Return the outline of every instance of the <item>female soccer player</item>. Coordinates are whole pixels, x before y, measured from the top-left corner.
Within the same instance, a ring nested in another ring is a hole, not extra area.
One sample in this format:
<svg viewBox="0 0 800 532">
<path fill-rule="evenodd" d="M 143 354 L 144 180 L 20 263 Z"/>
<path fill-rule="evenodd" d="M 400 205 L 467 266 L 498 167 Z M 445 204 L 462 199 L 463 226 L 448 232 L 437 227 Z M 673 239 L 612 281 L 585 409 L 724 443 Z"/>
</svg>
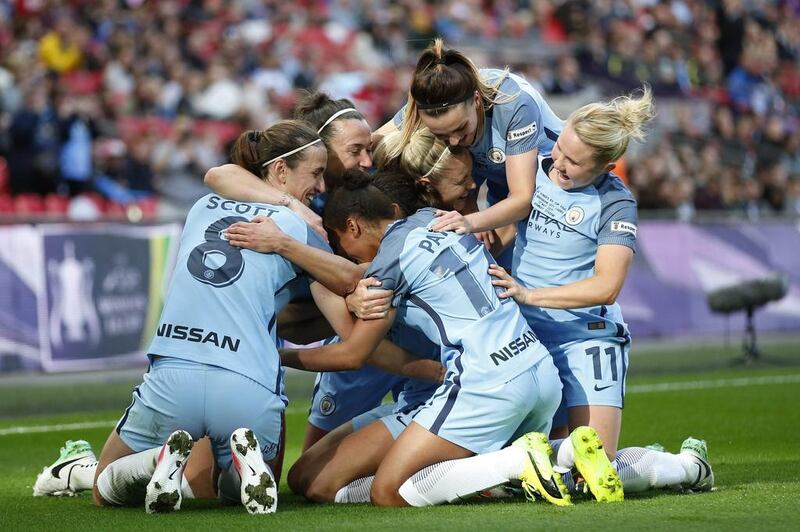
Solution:
<svg viewBox="0 0 800 532">
<path fill-rule="evenodd" d="M 557 504 L 570 503 L 559 477 L 551 470 L 547 440 L 543 434 L 522 436 L 529 431 L 547 431 L 561 393 L 553 363 L 514 305 L 502 304 L 492 289 L 487 271 L 492 258 L 475 236 L 432 231 L 435 209 L 422 209 L 402 220 L 396 204 L 365 177 L 362 182 L 352 179 L 330 194 L 325 213 L 325 224 L 335 232 L 342 247 L 356 260 L 371 263 L 366 275 L 376 277 L 384 287 L 393 291 L 393 310 L 382 319 L 356 321 L 350 336 L 340 343 L 307 350 L 283 352 L 283 365 L 314 371 L 332 371 L 360 366 L 396 319 L 422 332 L 441 347 L 441 359 L 447 370 L 444 383 L 427 403 L 398 417 L 400 423 L 407 425 L 378 465 L 375 461 L 362 460 L 363 470 L 351 470 L 338 481 L 343 484 L 377 470 L 371 489 L 372 503 L 384 506 L 422 505 L 451 500 L 518 478 L 531 495 L 535 492 Z M 433 469 L 441 469 L 435 495 L 430 493 L 424 478 Z M 497 451 L 517 436 L 514 446 Z M 469 459 L 477 453 L 490 453 Z"/>
<path fill-rule="evenodd" d="M 197 202 L 187 217 L 177 263 L 157 333 L 149 349 L 151 368 L 104 448 L 97 469 L 94 501 L 98 504 L 131 504 L 131 495 L 147 484 L 145 504 L 148 511 L 167 511 L 180 508 L 182 472 L 193 440 L 208 434 L 220 469 L 220 496 L 230 499 L 235 485 L 237 495 L 250 513 L 274 512 L 277 504 L 276 483 L 266 462 L 277 456 L 282 414 L 287 401 L 283 393 L 283 375 L 276 349 L 276 313 L 285 305 L 302 271 L 281 256 L 255 253 L 232 246 L 223 234 L 231 224 L 261 216 L 269 219 L 300 240 L 328 253 L 328 246 L 286 207 L 233 201 L 211 194 Z M 279 122 L 263 132 L 253 131 L 243 134 L 234 147 L 233 160 L 272 183 L 278 189 L 306 203 L 325 188 L 322 178 L 328 156 L 316 132 L 301 122 Z M 338 333 L 346 337 L 352 325 L 343 302 L 315 281 L 310 284 L 311 293 Z M 321 271 L 318 279 L 332 285 L 351 283 L 349 269 L 341 268 L 339 273 Z"/>
<path fill-rule="evenodd" d="M 341 502 L 369 502 L 369 486 L 363 482 L 344 488 L 353 477 L 350 472 L 367 470 L 374 473 L 380 461 L 404 427 L 397 419 L 397 415 L 409 410 L 428 400 L 438 385 L 409 381 L 395 403 L 382 406 L 354 418 L 351 423 L 342 424 L 305 451 L 289 472 L 289 486 L 296 492 L 318 502 L 335 500 L 337 492 L 342 489 L 337 500 Z M 471 156 L 467 150 L 448 147 L 423 127 L 412 136 L 398 160 L 386 159 L 387 148 L 399 137 L 399 131 L 384 138 L 375 151 L 375 164 L 380 168 L 370 182 L 399 206 L 402 216 L 412 214 L 422 205 L 453 209 L 463 208 L 469 192 L 475 188 L 471 173 Z M 281 243 L 293 239 L 276 230 L 265 233 L 266 225 L 236 224 L 229 231 L 231 243 L 262 252 L 283 251 Z M 390 340 L 420 356 L 432 354 L 439 358 L 439 346 L 423 339 L 418 331 L 396 323 L 391 329 Z M 385 317 L 385 311 L 374 314 L 370 308 L 383 302 L 360 298 L 354 304 L 358 315 L 368 318 Z M 344 181 L 362 179 L 356 174 L 350 174 Z M 397 167 L 410 173 L 401 173 Z M 347 438 L 346 446 L 340 445 Z M 353 294 L 360 294 L 361 288 Z"/>
<path fill-rule="evenodd" d="M 513 278 L 500 267 L 493 266 L 489 272 L 500 278 L 492 283 L 505 290 L 500 297 L 512 297 L 520 303 L 527 321 L 554 357 L 564 388 L 564 398 L 553 432 L 563 438 L 568 429 L 587 424 L 595 429 L 600 440 L 578 443 L 574 436 L 554 443 L 559 466 L 573 467 L 575 443 L 603 448 L 619 472 L 626 491 L 633 492 L 651 487 L 680 486 L 703 490 L 713 487 L 713 478 L 704 441 L 688 438 L 677 455 L 639 448 L 628 448 L 617 452 L 631 338 L 617 301 L 634 254 L 637 229 L 636 201 L 621 180 L 611 172 L 624 154 L 631 139 L 644 140 L 644 125 L 655 115 L 652 94 L 646 87 L 639 98 L 623 96 L 606 103 L 589 104 L 571 114 L 549 157 L 540 156 L 530 217 L 519 224 L 514 254 Z M 582 472 L 595 498 L 612 501 L 623 493 L 594 480 L 610 478 L 611 463 L 602 464 L 609 475 Z"/>
<path fill-rule="evenodd" d="M 349 99 L 331 99 L 326 93 L 306 93 L 297 103 L 294 110 L 294 117 L 307 123 L 317 131 L 328 151 L 328 164 L 324 175 L 326 190 L 331 191 L 339 185 L 347 171 L 353 169 L 365 170 L 372 166 L 371 147 L 371 127 Z M 320 374 L 315 384 L 303 448 L 307 449 L 328 432 L 377 407 L 389 391 L 396 390 L 395 397 L 406 383 L 405 379 L 371 366 L 367 366 L 358 371 Z M 276 194 L 274 188 L 237 165 L 225 165 L 208 171 L 204 180 L 208 186 L 223 196 L 241 201 L 270 201 Z M 297 314 L 304 317 L 319 314 L 307 305 L 303 305 Z M 318 198 L 311 204 L 319 213 L 324 205 L 324 198 Z M 292 204 L 287 199 L 283 203 Z"/>
<path fill-rule="evenodd" d="M 401 141 L 389 156 L 397 157 L 416 129 L 423 125 L 447 144 L 467 148 L 473 156 L 473 173 L 479 186 L 486 179 L 490 208 L 464 215 L 456 211 L 441 214 L 434 227 L 437 231 L 454 230 L 460 233 L 483 232 L 517 222 L 529 213 L 538 153 L 550 153 L 563 123 L 549 107 L 539 92 L 523 78 L 505 70 L 487 69 L 478 70 L 471 60 L 456 50 L 445 49 L 441 40 L 437 39 L 422 54 L 415 67 L 407 105 L 395 115 L 394 120 L 379 129 L 376 135 L 384 135 L 399 128 L 402 133 Z"/>
</svg>

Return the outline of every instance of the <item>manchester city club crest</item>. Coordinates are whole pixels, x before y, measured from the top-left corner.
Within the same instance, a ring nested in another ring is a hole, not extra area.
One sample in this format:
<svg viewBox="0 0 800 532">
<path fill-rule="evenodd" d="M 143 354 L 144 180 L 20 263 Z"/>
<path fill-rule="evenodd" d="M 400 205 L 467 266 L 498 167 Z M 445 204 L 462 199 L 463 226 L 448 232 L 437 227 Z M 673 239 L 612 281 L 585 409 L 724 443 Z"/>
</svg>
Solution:
<svg viewBox="0 0 800 532">
<path fill-rule="evenodd" d="M 580 207 L 572 207 L 566 212 L 565 217 L 565 221 L 568 225 L 572 226 L 576 226 L 583 220 L 585 215 L 584 210 Z"/>
<path fill-rule="evenodd" d="M 506 159 L 506 154 L 501 148 L 493 147 L 488 151 L 487 155 L 489 159 L 493 162 L 497 164 L 503 163 Z"/>
<path fill-rule="evenodd" d="M 336 407 L 334 399 L 330 395 L 326 395 L 321 398 L 319 407 L 320 409 L 320 413 L 324 416 L 329 416 L 334 412 Z"/>
</svg>

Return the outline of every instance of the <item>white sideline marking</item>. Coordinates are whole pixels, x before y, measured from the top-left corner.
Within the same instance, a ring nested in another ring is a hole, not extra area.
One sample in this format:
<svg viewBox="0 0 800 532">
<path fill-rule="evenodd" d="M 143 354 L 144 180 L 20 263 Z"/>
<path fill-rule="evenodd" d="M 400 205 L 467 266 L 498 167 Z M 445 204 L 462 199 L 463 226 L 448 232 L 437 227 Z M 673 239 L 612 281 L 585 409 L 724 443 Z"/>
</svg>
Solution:
<svg viewBox="0 0 800 532">
<path fill-rule="evenodd" d="M 664 392 L 708 389 L 730 387 L 743 387 L 756 385 L 800 383 L 800 373 L 790 375 L 782 375 L 755 377 L 677 382 L 631 385 L 627 387 L 627 393 L 631 394 Z M 107 420 L 103 421 L 31 426 L 20 426 L 4 428 L 0 428 L 0 436 L 35 433 L 80 430 L 85 429 L 111 427 L 115 426 L 118 420 Z M 307 412 L 307 408 L 293 407 L 286 410 L 287 415 L 303 413 Z"/>
<path fill-rule="evenodd" d="M 794 374 L 790 375 L 782 375 L 755 377 L 693 381 L 645 384 L 633 385 L 627 386 L 626 393 L 647 393 L 688 390 L 696 390 L 729 387 L 743 387 L 756 385 L 800 383 L 800 374 Z"/>
<path fill-rule="evenodd" d="M 34 426 L 19 426 L 0 429 L 0 436 L 16 434 L 41 433 L 41 432 L 78 430 L 96 428 L 111 427 L 115 426 L 117 420 L 109 420 L 105 421 L 85 422 L 63 424 L 46 425 Z"/>
<path fill-rule="evenodd" d="M 81 422 L 62 424 L 23 426 L 17 426 L 5 428 L 0 428 L 0 436 L 23 434 L 51 432 L 79 430 L 97 428 L 110 428 L 116 426 L 118 419 L 110 420 L 88 422 Z M 286 409 L 286 415 L 292 415 L 308 412 L 308 408 L 291 407 Z"/>
</svg>

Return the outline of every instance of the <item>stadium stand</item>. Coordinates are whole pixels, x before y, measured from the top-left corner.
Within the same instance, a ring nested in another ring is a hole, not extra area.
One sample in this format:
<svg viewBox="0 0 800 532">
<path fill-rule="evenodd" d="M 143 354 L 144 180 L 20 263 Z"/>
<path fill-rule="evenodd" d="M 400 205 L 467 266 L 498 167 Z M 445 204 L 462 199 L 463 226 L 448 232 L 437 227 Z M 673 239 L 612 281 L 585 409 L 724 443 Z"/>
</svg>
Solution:
<svg viewBox="0 0 800 532">
<path fill-rule="evenodd" d="M 0 209 L 2 213 L 63 215 L 70 199 L 94 190 L 104 196 L 98 212 L 120 215 L 129 203 L 147 202 L 142 212 L 156 214 L 155 202 L 184 207 L 201 194 L 203 170 L 226 159 L 227 145 L 241 128 L 261 127 L 289 114 L 296 88 L 319 88 L 337 97 L 351 97 L 377 127 L 404 102 L 410 63 L 435 34 L 465 50 L 481 50 L 474 58 L 485 64 L 508 64 L 544 90 L 557 108 L 585 102 L 588 97 L 615 94 L 647 82 L 655 89 L 660 109 L 657 133 L 626 162 L 626 174 L 643 210 L 662 210 L 686 220 L 705 210 L 726 211 L 754 219 L 767 214 L 800 214 L 800 32 L 800 4 L 795 0 L 657 0 L 441 1 L 437 2 L 332 0 L 223 2 L 210 0 L 32 2 L 24 0 L 0 0 L 0 157 Z"/>
</svg>

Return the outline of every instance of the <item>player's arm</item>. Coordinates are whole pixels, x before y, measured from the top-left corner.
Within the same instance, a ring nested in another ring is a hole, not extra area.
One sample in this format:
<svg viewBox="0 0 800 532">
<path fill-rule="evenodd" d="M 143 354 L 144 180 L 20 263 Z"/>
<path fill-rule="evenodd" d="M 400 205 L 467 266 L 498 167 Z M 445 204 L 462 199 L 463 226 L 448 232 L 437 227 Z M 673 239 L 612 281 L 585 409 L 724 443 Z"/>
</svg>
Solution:
<svg viewBox="0 0 800 532">
<path fill-rule="evenodd" d="M 415 379 L 442 382 L 445 374 L 445 368 L 437 361 L 418 357 L 413 353 L 402 348 L 388 340 L 383 339 L 367 360 L 366 363 L 383 370 L 392 373 Z"/>
<path fill-rule="evenodd" d="M 426 359 L 422 359 L 384 339 L 395 318 L 395 312 L 391 311 L 383 318 L 368 321 L 358 320 L 354 323 L 343 298 L 331 292 L 317 282 L 313 282 L 310 287 L 312 295 L 320 310 L 343 341 L 319 348 L 304 350 L 286 350 L 282 352 L 282 363 L 287 366 L 310 371 L 337 371 L 359 369 L 366 363 L 390 372 L 414 378 L 440 382 L 445 371 L 439 362 Z"/>
<path fill-rule="evenodd" d="M 240 166 L 233 164 L 225 164 L 208 170 L 204 177 L 204 183 L 215 192 L 220 195 L 237 201 L 263 203 L 288 207 L 300 216 L 316 231 L 327 238 L 320 216 L 315 213 L 307 206 L 289 194 L 281 191 Z"/>
<path fill-rule="evenodd" d="M 359 369 L 367 363 L 390 372 L 414 378 L 436 381 L 441 381 L 444 370 L 440 363 L 430 360 L 422 359 L 384 339 L 395 319 L 395 312 L 391 311 L 384 318 L 366 321 L 358 319 L 354 324 L 342 298 L 333 294 L 317 283 L 312 283 L 311 288 L 312 294 L 320 309 L 342 339 L 339 343 L 312 349 L 282 350 L 282 364 L 286 366 L 309 371 L 338 371 Z"/>
<path fill-rule="evenodd" d="M 509 192 L 507 197 L 484 210 L 464 215 L 456 211 L 437 211 L 438 218 L 432 228 L 436 231 L 454 231 L 461 234 L 487 231 L 511 224 L 527 216 L 531 208 L 531 200 L 534 192 L 535 176 L 538 162 L 537 157 L 538 150 L 534 148 L 530 151 L 516 155 L 510 155 L 506 160 L 507 181 Z"/>
<path fill-rule="evenodd" d="M 513 246 L 516 235 L 516 224 L 510 224 L 496 229 L 492 231 L 493 235 L 493 241 L 491 244 L 490 251 L 493 257 L 498 257 L 510 247 Z"/>
<path fill-rule="evenodd" d="M 248 249 L 262 253 L 277 253 L 293 263 L 335 293 L 343 296 L 352 292 L 363 275 L 363 268 L 322 248 L 322 245 L 314 246 L 304 243 L 283 232 L 271 218 L 263 216 L 256 216 L 249 222 L 239 222 L 230 226 L 225 233 L 231 245 Z"/>
<path fill-rule="evenodd" d="M 570 309 L 613 304 L 621 291 L 633 258 L 633 249 L 623 244 L 606 244 L 598 246 L 594 274 L 588 278 L 558 287 L 528 288 L 522 287 L 501 267 L 494 265 L 490 267 L 489 273 L 498 278 L 492 281 L 493 285 L 505 288 L 505 292 L 498 295 L 502 298 L 513 297 L 518 303 L 548 308 Z"/>
<path fill-rule="evenodd" d="M 277 317 L 278 336 L 296 344 L 308 344 L 328 338 L 336 334 L 328 321 L 322 315 L 313 300 L 288 303 Z"/>
<path fill-rule="evenodd" d="M 359 320 L 352 326 L 352 333 L 338 343 L 311 349 L 293 350 L 283 350 L 281 354 L 282 365 L 308 371 L 332 371 L 355 370 L 361 368 L 383 339 L 390 328 L 394 317 L 393 314 L 382 319 L 369 321 Z"/>
</svg>

